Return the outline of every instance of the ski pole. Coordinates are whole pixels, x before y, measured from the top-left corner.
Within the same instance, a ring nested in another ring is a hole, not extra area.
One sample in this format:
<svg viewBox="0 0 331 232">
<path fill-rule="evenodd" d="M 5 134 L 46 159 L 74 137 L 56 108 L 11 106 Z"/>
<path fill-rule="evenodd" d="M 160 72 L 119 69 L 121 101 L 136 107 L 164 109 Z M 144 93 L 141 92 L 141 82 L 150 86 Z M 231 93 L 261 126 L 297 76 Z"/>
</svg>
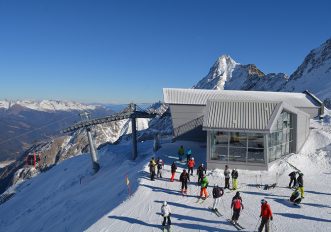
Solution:
<svg viewBox="0 0 331 232">
<path fill-rule="evenodd" d="M 254 229 L 255 232 L 256 230 L 258 225 L 261 219 L 260 217 Z"/>
</svg>

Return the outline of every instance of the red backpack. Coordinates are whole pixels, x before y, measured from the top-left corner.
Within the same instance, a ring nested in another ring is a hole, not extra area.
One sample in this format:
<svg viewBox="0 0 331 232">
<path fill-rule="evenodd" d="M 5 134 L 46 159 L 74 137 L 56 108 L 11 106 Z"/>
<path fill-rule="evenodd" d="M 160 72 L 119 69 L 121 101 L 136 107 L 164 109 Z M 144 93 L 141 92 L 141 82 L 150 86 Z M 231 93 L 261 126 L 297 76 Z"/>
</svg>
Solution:
<svg viewBox="0 0 331 232">
<path fill-rule="evenodd" d="M 233 208 L 237 210 L 241 208 L 241 201 L 239 199 L 235 199 L 233 202 Z"/>
</svg>

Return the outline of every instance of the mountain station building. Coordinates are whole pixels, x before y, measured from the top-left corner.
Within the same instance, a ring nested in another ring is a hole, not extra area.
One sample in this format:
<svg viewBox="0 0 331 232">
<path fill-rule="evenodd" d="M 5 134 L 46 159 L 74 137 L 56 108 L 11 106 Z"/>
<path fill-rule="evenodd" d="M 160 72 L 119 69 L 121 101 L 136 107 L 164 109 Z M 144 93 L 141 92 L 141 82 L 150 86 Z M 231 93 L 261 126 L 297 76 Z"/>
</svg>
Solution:
<svg viewBox="0 0 331 232">
<path fill-rule="evenodd" d="M 256 170 L 266 170 L 272 162 L 291 153 L 298 153 L 304 144 L 309 134 L 310 120 L 323 114 L 324 105 L 314 95 L 307 91 L 303 93 L 252 91 L 217 90 L 185 89 L 163 88 L 164 103 L 169 104 L 174 131 L 174 139 L 181 140 L 205 141 L 207 146 L 206 159 L 209 169 L 224 168 L 225 164 L 241 169 Z"/>
</svg>

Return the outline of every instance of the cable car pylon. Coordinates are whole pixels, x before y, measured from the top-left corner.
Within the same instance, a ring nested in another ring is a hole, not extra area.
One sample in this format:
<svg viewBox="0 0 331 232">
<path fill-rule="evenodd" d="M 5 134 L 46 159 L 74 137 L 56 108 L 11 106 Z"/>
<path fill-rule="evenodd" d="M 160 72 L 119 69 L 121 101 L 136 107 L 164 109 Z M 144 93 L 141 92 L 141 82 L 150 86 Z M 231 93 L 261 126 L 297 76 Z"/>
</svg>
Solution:
<svg viewBox="0 0 331 232">
<path fill-rule="evenodd" d="M 132 158 L 134 161 L 137 157 L 137 137 L 136 118 L 154 118 L 160 114 L 155 113 L 147 112 L 143 110 L 137 110 L 136 104 L 130 103 L 122 112 L 113 114 L 109 116 L 101 118 L 90 119 L 90 112 L 84 112 L 80 114 L 81 121 L 61 131 L 63 133 L 67 133 L 77 131 L 77 130 L 85 127 L 88 139 L 93 167 L 95 173 L 99 171 L 100 167 L 97 156 L 97 150 L 95 147 L 92 135 L 91 134 L 91 130 L 94 125 L 102 124 L 125 119 L 131 119 L 132 133 Z"/>
</svg>

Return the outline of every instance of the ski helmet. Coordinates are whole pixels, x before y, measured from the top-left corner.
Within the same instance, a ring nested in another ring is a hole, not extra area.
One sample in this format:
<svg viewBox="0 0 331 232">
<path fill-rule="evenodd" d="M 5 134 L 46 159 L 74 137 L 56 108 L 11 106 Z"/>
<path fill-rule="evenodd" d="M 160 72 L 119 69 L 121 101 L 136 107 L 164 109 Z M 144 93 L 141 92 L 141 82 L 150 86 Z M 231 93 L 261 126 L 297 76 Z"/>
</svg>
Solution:
<svg viewBox="0 0 331 232">
<path fill-rule="evenodd" d="M 167 205 L 167 201 L 164 201 L 163 204 L 165 207 Z"/>
<path fill-rule="evenodd" d="M 261 200 L 261 204 L 263 204 L 267 202 L 265 201 L 267 200 L 263 199 Z"/>
<path fill-rule="evenodd" d="M 190 158 L 193 160 L 194 160 L 194 157 Z"/>
<path fill-rule="evenodd" d="M 159 161 L 159 162 L 163 162 L 161 158 Z"/>
<path fill-rule="evenodd" d="M 299 176 L 303 176 L 303 172 L 302 174 L 300 171 Z"/>
</svg>

